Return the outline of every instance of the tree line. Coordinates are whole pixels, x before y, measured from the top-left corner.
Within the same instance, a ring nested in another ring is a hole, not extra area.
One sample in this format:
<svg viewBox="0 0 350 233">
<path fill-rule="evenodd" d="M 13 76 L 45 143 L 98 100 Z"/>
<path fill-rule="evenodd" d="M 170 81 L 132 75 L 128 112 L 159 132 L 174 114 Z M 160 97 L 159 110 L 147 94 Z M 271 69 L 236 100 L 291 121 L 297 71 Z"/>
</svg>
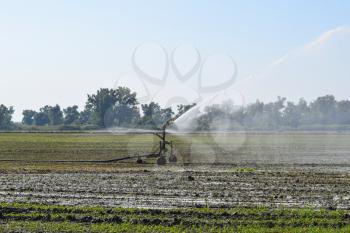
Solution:
<svg viewBox="0 0 350 233">
<path fill-rule="evenodd" d="M 204 109 L 204 113 L 199 116 L 197 120 L 197 130 L 206 130 L 220 126 L 217 122 L 227 125 L 226 129 L 260 129 L 264 130 L 289 129 L 320 129 L 325 126 L 338 126 L 343 129 L 350 125 L 350 101 L 346 100 L 337 101 L 333 95 L 319 97 L 314 101 L 309 103 L 302 98 L 296 103 L 286 100 L 286 98 L 278 97 L 276 101 L 268 103 L 264 103 L 258 100 L 254 103 L 250 104 L 245 107 L 237 107 L 231 102 L 226 102 L 209 106 Z"/>
<path fill-rule="evenodd" d="M 220 104 L 215 104 L 205 107 L 204 111 L 196 119 L 196 130 L 209 130 L 218 126 L 225 124 L 227 130 L 244 129 L 271 129 L 290 128 L 296 129 L 316 125 L 350 125 L 350 101 L 346 100 L 337 101 L 333 95 L 328 95 L 317 98 L 315 101 L 309 103 L 301 98 L 298 103 L 287 101 L 286 98 L 279 97 L 276 101 L 268 103 L 264 103 L 258 100 L 254 103 L 244 106 L 235 106 L 233 102 L 227 101 Z M 56 126 L 62 129 L 101 129 L 111 127 L 158 128 L 166 121 L 175 115 L 172 108 L 162 108 L 158 103 L 154 102 L 139 105 L 136 92 L 132 92 L 128 87 L 119 87 L 115 89 L 101 88 L 95 93 L 87 96 L 87 100 L 84 109 L 80 111 L 77 105 L 70 106 L 63 109 L 58 105 L 49 106 L 47 105 L 37 110 L 28 109 L 23 111 L 22 125 L 26 126 Z M 14 112 L 13 107 L 7 107 L 0 104 L 0 129 L 5 130 L 20 128 L 21 125 L 15 124 L 12 120 L 12 116 Z M 194 105 L 179 105 L 177 111 L 180 112 L 186 110 Z"/>
<path fill-rule="evenodd" d="M 170 108 L 162 108 L 158 103 L 154 102 L 139 105 L 136 93 L 125 87 L 119 87 L 115 89 L 101 88 L 95 93 L 87 96 L 87 100 L 84 108 L 81 112 L 76 104 L 63 109 L 58 105 L 49 106 L 47 105 L 40 108 L 39 110 L 27 109 L 22 112 L 23 117 L 21 122 L 22 126 L 57 126 L 61 129 L 101 129 L 111 127 L 120 127 L 158 128 L 167 120 L 174 116 L 174 111 Z M 21 126 L 12 122 L 12 116 L 14 112 L 13 107 L 7 107 L 1 104 L 0 113 L 0 129 L 5 130 L 20 128 Z M 179 105 L 178 110 L 185 109 L 184 105 Z"/>
<path fill-rule="evenodd" d="M 39 109 L 39 111 L 29 110 L 24 110 L 23 115 L 22 124 L 26 125 L 43 126 L 47 125 L 52 126 L 73 126 L 71 127 L 62 127 L 65 129 L 70 129 L 82 127 L 89 129 L 101 129 L 111 127 L 125 127 L 156 128 L 172 117 L 174 113 L 171 108 L 161 108 L 159 104 L 154 102 L 147 104 L 142 104 L 141 109 L 142 113 L 140 113 L 140 109 L 136 94 L 126 87 L 119 87 L 116 89 L 101 88 L 94 94 L 88 95 L 84 109 L 80 112 L 77 105 L 70 106 L 63 109 L 58 105 L 50 106 L 45 106 Z"/>
</svg>

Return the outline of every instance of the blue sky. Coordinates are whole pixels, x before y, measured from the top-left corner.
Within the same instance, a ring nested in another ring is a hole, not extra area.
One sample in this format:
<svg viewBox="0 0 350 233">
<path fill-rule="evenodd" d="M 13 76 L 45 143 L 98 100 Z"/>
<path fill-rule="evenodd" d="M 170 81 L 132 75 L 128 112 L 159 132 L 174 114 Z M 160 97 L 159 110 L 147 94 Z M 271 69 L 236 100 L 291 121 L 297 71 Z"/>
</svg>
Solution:
<svg viewBox="0 0 350 233">
<path fill-rule="evenodd" d="M 74 1 L 62 0 L 22 1 L 0 1 L 0 103 L 16 107 L 16 120 L 20 119 L 21 111 L 27 108 L 36 109 L 45 104 L 60 104 L 64 106 L 75 104 L 83 106 L 87 93 L 93 92 L 100 87 L 113 87 L 119 76 L 131 70 L 130 58 L 136 46 L 146 42 L 160 44 L 169 50 L 183 43 L 196 47 L 203 56 L 218 52 L 224 52 L 234 57 L 239 68 L 239 79 L 262 71 L 272 63 L 286 54 L 299 49 L 318 38 L 322 34 L 337 27 L 350 25 L 350 1 L 328 1 L 324 0 L 312 1 L 205 1 L 106 1 L 78 0 Z M 158 60 L 150 55 L 150 60 Z"/>
</svg>

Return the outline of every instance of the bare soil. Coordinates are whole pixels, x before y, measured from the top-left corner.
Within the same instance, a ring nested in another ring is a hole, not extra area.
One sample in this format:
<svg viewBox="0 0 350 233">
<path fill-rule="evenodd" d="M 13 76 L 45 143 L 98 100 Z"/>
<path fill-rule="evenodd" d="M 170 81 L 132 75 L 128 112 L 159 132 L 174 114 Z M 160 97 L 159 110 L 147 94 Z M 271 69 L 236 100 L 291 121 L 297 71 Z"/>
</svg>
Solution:
<svg viewBox="0 0 350 233">
<path fill-rule="evenodd" d="M 52 170 L 4 172 L 0 176 L 0 202 L 19 202 L 70 205 L 99 205 L 111 207 L 166 208 L 191 207 L 207 207 L 216 208 L 264 206 L 269 207 L 305 207 L 350 209 L 350 167 L 346 165 L 318 164 L 258 164 L 223 165 L 217 164 L 206 165 L 201 164 L 191 165 L 168 165 L 161 167 L 151 164 L 112 164 L 108 169 L 92 170 L 50 171 Z"/>
</svg>

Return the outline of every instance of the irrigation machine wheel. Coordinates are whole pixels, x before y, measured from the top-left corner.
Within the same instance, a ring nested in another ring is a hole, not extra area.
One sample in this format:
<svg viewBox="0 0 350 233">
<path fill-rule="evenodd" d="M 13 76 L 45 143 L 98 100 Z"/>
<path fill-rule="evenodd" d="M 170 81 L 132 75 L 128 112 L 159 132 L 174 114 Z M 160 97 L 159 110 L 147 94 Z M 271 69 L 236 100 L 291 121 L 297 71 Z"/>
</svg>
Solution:
<svg viewBox="0 0 350 233">
<path fill-rule="evenodd" d="M 162 156 L 157 159 L 157 164 L 160 165 L 165 165 L 166 163 L 166 157 L 164 156 Z"/>
<path fill-rule="evenodd" d="M 139 164 L 142 164 L 143 162 L 143 160 L 139 157 L 137 160 L 138 165 Z"/>
<path fill-rule="evenodd" d="M 174 154 L 169 157 L 169 162 L 172 163 L 176 163 L 177 162 L 177 158 Z"/>
</svg>

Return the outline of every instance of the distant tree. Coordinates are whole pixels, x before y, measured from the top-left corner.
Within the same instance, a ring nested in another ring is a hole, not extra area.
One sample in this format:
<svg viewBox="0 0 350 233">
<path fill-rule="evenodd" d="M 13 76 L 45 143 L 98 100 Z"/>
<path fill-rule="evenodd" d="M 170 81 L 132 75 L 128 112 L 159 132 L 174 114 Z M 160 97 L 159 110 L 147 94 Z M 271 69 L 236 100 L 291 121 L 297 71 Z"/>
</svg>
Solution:
<svg viewBox="0 0 350 233">
<path fill-rule="evenodd" d="M 59 125 L 63 123 L 63 113 L 59 105 L 56 104 L 55 106 L 49 106 L 48 111 L 48 116 L 50 123 L 50 125 Z"/>
<path fill-rule="evenodd" d="M 6 106 L 1 104 L 0 107 L 0 129 L 10 129 L 13 123 L 12 120 L 12 114 L 13 116 L 14 111 L 13 107 L 6 107 Z"/>
<path fill-rule="evenodd" d="M 310 124 L 312 122 L 312 118 L 310 113 L 311 113 L 309 105 L 305 99 L 301 98 L 298 103 L 297 107 L 300 117 L 300 124 Z"/>
<path fill-rule="evenodd" d="M 283 118 L 282 117 L 282 112 L 285 107 L 285 104 L 286 98 L 282 97 L 278 97 L 277 101 L 267 104 L 264 107 L 263 121 L 264 121 L 268 129 L 269 128 L 277 128 L 281 125 L 282 125 Z"/>
<path fill-rule="evenodd" d="M 151 120 L 152 122 L 152 116 L 156 113 L 160 112 L 160 108 L 161 109 L 159 104 L 152 101 L 148 104 L 142 104 L 141 107 L 143 114 L 143 115 L 142 119 L 145 124 L 148 124 Z"/>
<path fill-rule="evenodd" d="M 344 101 L 339 101 L 336 108 L 337 110 L 337 123 L 340 124 L 350 124 L 350 101 L 346 100 L 342 100 Z"/>
<path fill-rule="evenodd" d="M 301 113 L 298 108 L 298 105 L 296 105 L 292 102 L 287 102 L 287 105 L 283 113 L 284 124 L 295 128 L 299 126 L 301 121 Z"/>
<path fill-rule="evenodd" d="M 86 105 L 86 109 L 90 109 L 92 112 L 92 121 L 101 127 L 106 127 L 110 126 L 115 125 L 121 126 L 135 121 L 135 118 L 139 115 L 137 107 L 138 102 L 137 101 L 135 92 L 131 92 L 129 88 L 123 87 L 119 87 L 116 89 L 111 89 L 103 88 L 97 91 L 97 93 L 92 95 L 88 95 L 88 99 Z"/>
<path fill-rule="evenodd" d="M 158 103 L 152 102 L 149 104 L 145 104 L 141 105 L 143 115 L 141 119 L 141 125 L 150 127 L 154 128 L 158 128 L 162 126 L 167 121 L 172 118 L 173 114 L 174 114 L 171 108 L 171 107 L 163 109 L 162 109 Z"/>
<path fill-rule="evenodd" d="M 69 125 L 78 123 L 80 115 L 78 110 L 78 106 L 77 105 L 73 105 L 75 106 L 67 107 L 67 108 L 63 110 L 64 114 L 64 123 L 65 125 Z"/>
<path fill-rule="evenodd" d="M 312 115 L 314 120 L 314 123 L 325 124 L 329 124 L 333 122 L 335 122 L 336 116 L 336 109 L 337 103 L 334 96 L 332 95 L 327 95 L 322 97 L 318 97 L 315 101 L 310 104 L 311 112 Z"/>
<path fill-rule="evenodd" d="M 314 101 L 309 103 L 301 98 L 297 104 L 290 101 L 286 102 L 286 98 L 278 97 L 277 101 L 265 103 L 258 100 L 254 103 L 244 106 L 235 106 L 233 102 L 227 101 L 220 104 L 213 104 L 205 107 L 203 111 L 196 108 L 192 113 L 190 125 L 199 130 L 210 130 L 215 126 L 219 130 L 223 130 L 240 128 L 263 129 L 276 129 L 285 127 L 302 128 L 303 126 L 336 124 L 341 125 L 350 125 L 350 100 L 337 101 L 333 95 L 320 96 Z M 95 94 L 89 95 L 84 110 L 79 113 L 78 106 L 74 105 L 66 108 L 62 111 L 59 105 L 50 106 L 46 105 L 37 112 L 32 110 L 24 110 L 23 113 L 22 123 L 28 125 L 58 125 L 62 124 L 69 125 L 75 124 L 84 125 L 89 125 L 93 128 L 100 127 L 111 127 L 115 126 L 128 127 L 139 127 L 158 128 L 162 126 L 165 122 L 173 117 L 174 113 L 171 108 L 162 108 L 156 101 L 141 105 L 142 117 L 140 114 L 136 93 L 125 87 L 119 87 L 115 89 L 101 88 Z M 13 108 L 0 105 L 0 129 L 9 129 L 14 126 L 12 120 L 12 116 L 14 112 Z M 191 104 L 189 105 L 178 105 L 177 110 L 179 114 L 183 114 L 197 104 Z"/>
<path fill-rule="evenodd" d="M 139 120 L 140 116 L 139 110 L 137 106 L 138 102 L 136 96 L 136 92 L 131 92 L 130 88 L 122 87 L 118 87 L 116 90 L 117 101 L 110 111 L 114 111 L 114 120 L 112 125 L 111 123 L 111 126 L 115 125 L 120 126 L 135 126 Z"/>
<path fill-rule="evenodd" d="M 245 124 L 244 126 L 245 114 L 245 108 L 242 106 L 240 106 L 235 109 L 235 110 L 232 114 L 232 119 L 236 127 L 239 127 L 240 129 L 244 128 Z"/>
<path fill-rule="evenodd" d="M 137 106 L 132 107 L 125 105 L 116 105 L 109 108 L 104 117 L 104 121 L 105 127 L 112 127 L 116 126 L 123 127 L 134 127 L 136 126 L 138 121 L 139 121 L 140 115 Z"/>
<path fill-rule="evenodd" d="M 95 123 L 94 122 L 93 118 L 94 114 L 91 108 L 90 108 L 86 106 L 84 110 L 80 112 L 79 117 L 79 123 L 82 125 L 91 124 Z"/>
<path fill-rule="evenodd" d="M 246 107 L 244 121 L 243 121 L 245 126 L 249 127 L 253 127 L 257 125 L 261 124 L 261 118 L 264 111 L 264 106 L 266 105 L 258 100 L 254 103 L 250 104 Z"/>
<path fill-rule="evenodd" d="M 32 125 L 34 122 L 34 117 L 36 114 L 36 112 L 32 110 L 24 110 L 22 113 L 23 117 L 22 119 L 22 123 L 26 125 Z"/>
<path fill-rule="evenodd" d="M 99 89 L 96 94 L 88 95 L 88 99 L 86 105 L 86 109 L 88 109 L 92 110 L 93 116 L 91 116 L 91 120 L 99 126 L 101 127 L 105 127 L 105 125 L 104 118 L 108 110 L 112 107 L 113 107 L 117 100 L 115 90 L 111 89 L 103 88 Z"/>
<path fill-rule="evenodd" d="M 224 119 L 226 114 L 223 108 L 218 104 L 212 104 L 214 105 L 207 106 L 205 107 L 204 112 L 201 116 L 198 117 L 197 124 L 198 130 L 209 130 L 217 127 L 214 126 L 217 126 L 217 122 L 220 118 L 222 120 Z"/>
<path fill-rule="evenodd" d="M 34 115 L 34 119 L 35 125 L 57 125 L 62 124 L 63 120 L 63 114 L 59 105 L 51 106 L 45 105 L 47 106 L 42 107 L 39 112 Z"/>
<path fill-rule="evenodd" d="M 45 112 L 41 111 L 37 113 L 34 116 L 34 124 L 40 126 L 48 125 L 50 121 L 49 122 L 48 114 Z"/>
</svg>

